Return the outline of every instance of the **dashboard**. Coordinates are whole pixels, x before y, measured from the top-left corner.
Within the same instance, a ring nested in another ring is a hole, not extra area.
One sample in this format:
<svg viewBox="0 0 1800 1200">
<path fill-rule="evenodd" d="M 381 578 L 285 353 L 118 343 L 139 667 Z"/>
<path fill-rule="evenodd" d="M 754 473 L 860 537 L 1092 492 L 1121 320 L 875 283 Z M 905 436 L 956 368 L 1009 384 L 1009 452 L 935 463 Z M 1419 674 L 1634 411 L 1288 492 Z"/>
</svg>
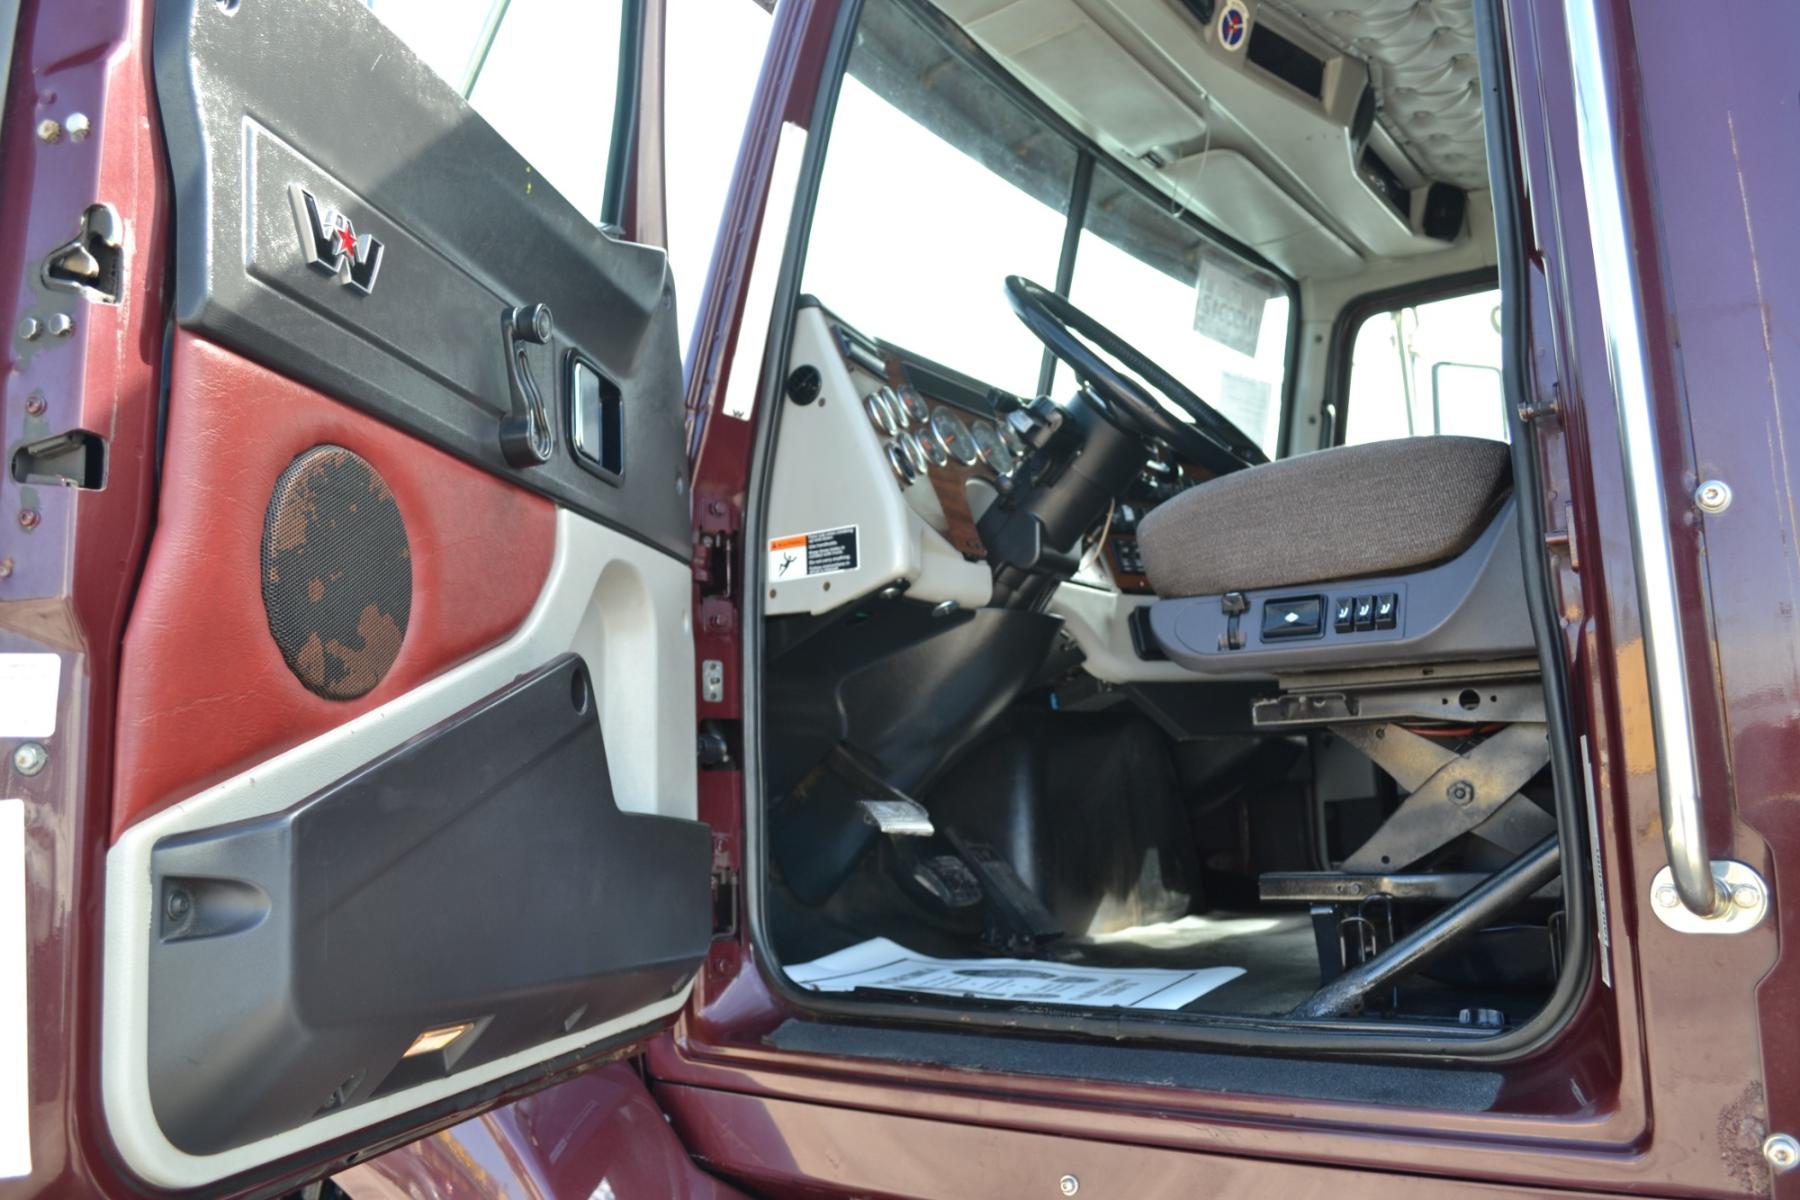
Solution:
<svg viewBox="0 0 1800 1200">
<path fill-rule="evenodd" d="M 883 456 L 909 503 L 967 559 L 985 561 L 989 553 L 976 526 L 986 504 L 1007 487 L 1028 449 L 994 404 L 1000 393 L 877 342 L 833 318 L 829 327 L 847 370 L 864 387 L 860 400 L 864 415 L 881 440 Z"/>
<path fill-rule="evenodd" d="M 978 516 L 962 498 L 970 480 L 984 481 L 1003 491 L 1029 451 L 1017 429 L 995 405 L 1018 399 L 878 342 L 834 319 L 830 327 L 848 366 L 870 377 L 872 385 L 862 398 L 863 409 L 883 443 L 884 456 L 903 489 L 923 484 L 935 493 L 946 518 L 945 532 L 968 558 L 986 558 L 987 552 L 974 525 Z M 1136 540 L 1136 525 L 1153 507 L 1212 475 L 1204 469 L 1187 465 L 1176 467 L 1153 460 L 1115 508 L 1108 523 L 1101 556 L 1112 585 L 1129 594 L 1152 595 Z"/>
<path fill-rule="evenodd" d="M 985 607 L 995 595 L 994 570 L 978 524 L 992 504 L 1030 474 L 1030 449 L 1015 422 L 1017 398 L 855 330 L 816 300 L 806 299 L 797 313 L 776 437 L 767 513 L 764 612 L 770 616 L 838 612 L 863 597 L 899 587 L 912 599 L 940 606 Z M 1054 592 L 1048 607 L 1083 653 L 1089 673 L 1109 682 L 1191 679 L 1189 672 L 1158 655 L 1145 657 L 1132 637 L 1133 616 L 1153 598 L 1136 547 L 1136 522 L 1158 504 L 1206 475 L 1153 462 L 1123 492 L 1112 510 L 1100 556 Z"/>
</svg>

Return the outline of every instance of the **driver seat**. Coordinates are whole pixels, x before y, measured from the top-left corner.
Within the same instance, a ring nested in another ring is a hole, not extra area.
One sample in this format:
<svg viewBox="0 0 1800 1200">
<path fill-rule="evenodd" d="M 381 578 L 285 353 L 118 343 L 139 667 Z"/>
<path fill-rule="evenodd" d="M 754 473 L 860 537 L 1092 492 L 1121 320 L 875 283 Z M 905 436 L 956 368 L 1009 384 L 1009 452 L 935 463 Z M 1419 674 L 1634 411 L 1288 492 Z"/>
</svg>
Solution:
<svg viewBox="0 0 1800 1200">
<path fill-rule="evenodd" d="M 1158 648 L 1200 678 L 1273 677 L 1275 692 L 1250 701 L 1252 729 L 1276 737 L 1323 730 L 1388 775 L 1398 799 L 1379 826 L 1322 869 L 1263 873 L 1258 884 L 1263 900 L 1311 905 L 1323 977 L 1330 978 L 1378 954 L 1393 936 L 1395 907 L 1453 903 L 1468 891 L 1470 879 L 1529 853 L 1557 831 L 1556 818 L 1535 796 L 1550 757 L 1546 708 L 1527 604 L 1508 445 L 1472 437 L 1432 436 L 1332 449 L 1236 471 L 1191 488 L 1154 509 L 1138 526 L 1139 548 L 1157 600 L 1143 609 Z M 1316 821 L 1326 821 L 1323 798 L 1315 791 Z"/>
<path fill-rule="evenodd" d="M 1151 510 L 1138 527 L 1138 543 L 1147 577 L 1158 598 L 1170 599 L 1407 572 L 1451 559 L 1470 547 L 1491 521 L 1510 490 L 1510 449 L 1502 442 L 1459 436 L 1428 436 L 1329 449 L 1244 469 L 1197 485 Z"/>
</svg>

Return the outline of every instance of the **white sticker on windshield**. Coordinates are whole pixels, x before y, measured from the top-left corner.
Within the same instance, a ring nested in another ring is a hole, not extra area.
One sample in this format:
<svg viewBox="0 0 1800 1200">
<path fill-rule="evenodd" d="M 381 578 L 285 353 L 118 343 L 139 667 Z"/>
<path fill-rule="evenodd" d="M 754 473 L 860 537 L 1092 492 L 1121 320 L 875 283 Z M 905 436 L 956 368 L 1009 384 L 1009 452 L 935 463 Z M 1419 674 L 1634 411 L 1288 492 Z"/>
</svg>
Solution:
<svg viewBox="0 0 1800 1200">
<path fill-rule="evenodd" d="M 1229 371 L 1220 371 L 1220 386 L 1216 407 L 1241 430 L 1246 431 L 1255 440 L 1260 440 L 1256 435 L 1268 425 L 1272 407 L 1271 385 L 1267 381 L 1242 375 Z"/>
<path fill-rule="evenodd" d="M 1268 298 L 1266 289 L 1218 264 L 1202 258 L 1196 283 L 1196 300 L 1193 326 L 1199 334 L 1251 358 L 1256 354 L 1264 308 Z"/>
<path fill-rule="evenodd" d="M 60 661 L 58 655 L 50 653 L 0 653 L 0 738 L 42 738 L 54 734 L 60 679 Z"/>
<path fill-rule="evenodd" d="M 23 1177 L 31 1172 L 27 1054 L 25 865 L 24 860 L 24 805 L 21 799 L 0 799 L 0 1179 Z"/>
</svg>

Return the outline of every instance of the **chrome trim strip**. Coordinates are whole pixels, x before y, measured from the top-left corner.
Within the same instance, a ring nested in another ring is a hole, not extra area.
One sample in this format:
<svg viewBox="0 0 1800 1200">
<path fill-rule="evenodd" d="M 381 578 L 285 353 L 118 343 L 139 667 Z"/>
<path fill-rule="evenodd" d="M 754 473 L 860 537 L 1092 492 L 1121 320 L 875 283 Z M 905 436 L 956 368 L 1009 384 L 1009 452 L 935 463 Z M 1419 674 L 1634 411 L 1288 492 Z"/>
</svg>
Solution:
<svg viewBox="0 0 1800 1200">
<path fill-rule="evenodd" d="M 1598 0 L 1571 0 L 1565 7 L 1566 31 L 1577 116 L 1578 142 L 1609 370 L 1614 388 L 1646 657 L 1664 838 L 1674 884 L 1683 904 L 1697 916 L 1710 919 L 1729 911 L 1716 885 L 1702 819 L 1692 713 L 1690 709 L 1667 508 L 1652 421 L 1638 276 L 1627 235 L 1627 216 L 1611 101 L 1614 90 L 1598 33 Z"/>
</svg>

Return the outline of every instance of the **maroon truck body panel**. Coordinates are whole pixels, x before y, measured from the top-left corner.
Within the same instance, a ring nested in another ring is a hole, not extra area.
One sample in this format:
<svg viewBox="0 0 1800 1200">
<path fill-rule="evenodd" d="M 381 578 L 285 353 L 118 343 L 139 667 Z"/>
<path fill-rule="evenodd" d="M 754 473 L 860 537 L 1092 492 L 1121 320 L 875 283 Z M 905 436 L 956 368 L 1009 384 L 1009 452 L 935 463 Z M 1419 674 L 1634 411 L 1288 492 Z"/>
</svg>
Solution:
<svg viewBox="0 0 1800 1200">
<path fill-rule="evenodd" d="M 517 1200 L 604 1197 L 691 1197 L 695 1200 L 731 1200 L 744 1194 L 697 1168 L 638 1074 L 625 1064 L 600 1068 L 374 1159 L 337 1177 L 337 1182 L 359 1200 L 475 1200 L 504 1196 Z"/>
</svg>

